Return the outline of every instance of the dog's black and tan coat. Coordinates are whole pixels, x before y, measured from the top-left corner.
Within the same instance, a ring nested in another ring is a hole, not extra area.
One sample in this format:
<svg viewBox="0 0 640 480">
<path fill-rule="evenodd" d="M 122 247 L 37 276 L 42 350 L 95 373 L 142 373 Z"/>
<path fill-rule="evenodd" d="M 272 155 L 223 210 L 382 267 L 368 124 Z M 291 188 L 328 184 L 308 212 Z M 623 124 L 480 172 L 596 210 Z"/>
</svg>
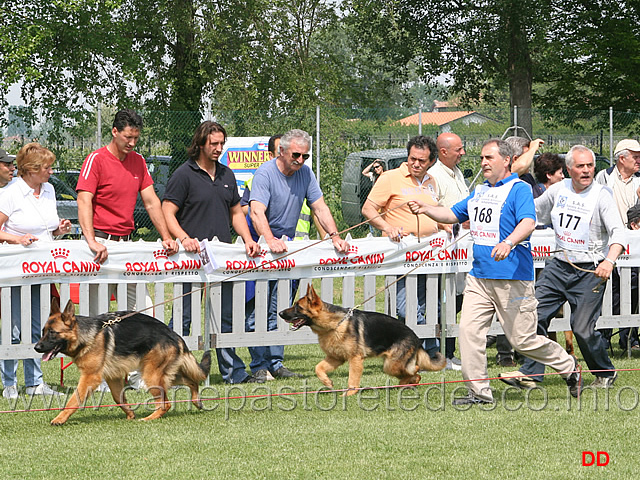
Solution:
<svg viewBox="0 0 640 480">
<path fill-rule="evenodd" d="M 63 425 L 104 378 L 109 386 L 114 400 L 120 405 L 129 420 L 135 417 L 133 410 L 127 404 L 124 392 L 124 380 L 129 371 L 139 370 L 150 392 L 158 403 L 156 410 L 143 420 L 159 419 L 172 407 L 167 398 L 168 389 L 173 385 L 187 385 L 190 389 L 192 402 L 198 408 L 203 408 L 198 393 L 199 384 L 209 376 L 211 361 L 210 351 L 206 351 L 199 365 L 182 338 L 157 319 L 140 313 L 127 316 L 128 312 L 113 312 L 94 317 L 76 316 L 74 305 L 70 300 L 62 313 L 55 297 L 52 301 L 51 313 L 44 327 L 42 337 L 35 346 L 36 351 L 44 354 L 42 360 L 49 360 L 59 353 L 71 357 L 80 372 L 78 387 L 60 414 L 51 421 L 52 425 Z"/>
<path fill-rule="evenodd" d="M 310 284 L 306 295 L 298 300 L 293 306 L 278 313 L 284 320 L 293 324 L 294 330 L 307 325 L 318 335 L 319 344 L 326 356 L 315 368 L 316 374 L 322 383 L 328 387 L 333 388 L 333 383 L 327 375 L 348 360 L 349 364 L 348 389 L 344 395 L 354 395 L 359 387 L 363 370 L 364 359 L 368 357 L 384 357 L 383 371 L 399 379 L 401 385 L 417 384 L 421 380 L 418 370 L 438 371 L 445 367 L 446 359 L 440 355 L 436 359 L 432 359 L 425 350 L 420 347 L 420 341 L 415 333 L 401 321 L 395 318 L 381 313 L 347 309 L 322 301 Z"/>
</svg>

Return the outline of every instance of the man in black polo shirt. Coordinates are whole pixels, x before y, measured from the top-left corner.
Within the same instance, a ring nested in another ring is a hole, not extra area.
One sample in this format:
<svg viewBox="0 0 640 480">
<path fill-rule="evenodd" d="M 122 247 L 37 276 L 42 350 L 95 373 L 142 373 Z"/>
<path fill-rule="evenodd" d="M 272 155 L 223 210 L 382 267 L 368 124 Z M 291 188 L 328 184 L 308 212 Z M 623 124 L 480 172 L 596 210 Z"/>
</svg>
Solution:
<svg viewBox="0 0 640 480">
<path fill-rule="evenodd" d="M 252 238 L 240 205 L 240 199 L 234 173 L 229 168 L 218 161 L 227 137 L 225 129 L 218 123 L 211 121 L 205 121 L 197 128 L 188 152 L 189 159 L 174 172 L 167 185 L 162 204 L 162 209 L 171 234 L 178 238 L 187 252 L 200 252 L 200 240 L 216 237 L 222 242 L 231 243 L 230 224 L 244 241 L 247 256 L 256 257 L 259 253 L 259 246 Z M 228 383 L 245 383 L 256 382 L 255 378 L 247 374 L 244 363 L 237 355 L 234 348 L 216 349 L 219 368 L 224 381 Z M 222 332 L 230 332 L 232 325 L 232 283 L 222 283 L 222 295 L 227 300 L 222 303 L 221 324 Z M 183 334 L 187 335 L 190 331 L 191 319 L 191 300 L 187 294 L 183 301 Z M 184 293 L 191 291 L 191 284 L 185 283 Z"/>
</svg>

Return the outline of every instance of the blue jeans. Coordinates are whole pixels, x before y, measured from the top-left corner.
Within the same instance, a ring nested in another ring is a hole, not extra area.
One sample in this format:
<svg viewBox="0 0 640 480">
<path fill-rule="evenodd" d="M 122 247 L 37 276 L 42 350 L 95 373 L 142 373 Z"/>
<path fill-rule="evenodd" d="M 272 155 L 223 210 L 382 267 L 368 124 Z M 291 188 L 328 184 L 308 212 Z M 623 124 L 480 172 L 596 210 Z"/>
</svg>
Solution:
<svg viewBox="0 0 640 480">
<path fill-rule="evenodd" d="M 250 351 L 252 359 L 250 366 L 252 373 L 262 369 L 266 369 L 273 373 L 283 367 L 284 355 L 284 345 L 278 345 L 272 346 L 253 347 Z M 268 301 L 267 324 L 267 330 L 272 331 L 277 329 L 277 281 L 273 280 L 268 282 Z M 255 328 L 255 282 L 246 282 L 247 286 L 245 313 L 246 317 L 245 324 L 247 331 L 253 332 Z M 290 303 L 293 303 L 298 287 L 298 280 L 292 280 L 290 284 Z"/>
<path fill-rule="evenodd" d="M 425 311 L 426 313 L 426 275 L 422 274 L 417 275 L 418 301 L 417 324 L 422 325 L 426 324 Z M 396 299 L 397 315 L 400 320 L 405 322 L 406 314 L 406 277 L 399 279 L 396 285 Z M 427 338 L 423 339 L 423 348 L 433 357 L 438 353 L 440 345 L 439 339 L 435 338 Z M 440 306 L 438 301 L 438 311 Z"/>
<path fill-rule="evenodd" d="M 21 322 L 21 302 L 20 287 L 11 287 L 11 326 L 12 344 L 20 344 Z M 40 306 L 40 289 L 41 285 L 31 285 L 31 342 L 35 343 L 40 339 L 41 331 Z M 25 386 L 35 386 L 43 383 L 42 376 L 41 363 L 40 359 L 23 359 Z M 2 376 L 2 380 L 4 387 L 13 386 L 17 385 L 17 379 L 16 377 L 18 362 L 17 360 L 3 360 Z M 50 287 L 47 283 L 46 285 L 41 286 L 49 291 Z"/>
<path fill-rule="evenodd" d="M 230 347 L 228 348 L 216 348 L 216 353 L 219 370 L 225 383 L 241 383 L 249 376 L 246 371 L 244 362 L 236 353 L 235 348 Z M 221 285 L 222 291 L 221 314 L 221 333 L 228 333 L 232 331 L 232 316 L 233 306 L 232 283 L 226 282 Z M 182 319 L 183 331 L 183 336 L 188 336 L 190 332 L 192 318 L 191 301 L 191 295 L 186 295 L 182 297 L 183 307 L 183 315 Z M 183 283 L 183 294 L 191 292 L 193 287 L 191 283 Z M 173 329 L 173 316 L 169 323 L 169 327 Z M 194 294 L 202 295 L 203 290 Z"/>
</svg>

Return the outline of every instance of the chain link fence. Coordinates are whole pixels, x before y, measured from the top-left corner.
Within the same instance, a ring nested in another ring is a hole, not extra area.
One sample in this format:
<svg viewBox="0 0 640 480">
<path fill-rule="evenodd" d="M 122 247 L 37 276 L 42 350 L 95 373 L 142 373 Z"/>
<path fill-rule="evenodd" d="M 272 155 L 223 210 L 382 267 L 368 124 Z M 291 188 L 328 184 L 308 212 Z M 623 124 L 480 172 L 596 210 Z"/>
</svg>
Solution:
<svg viewBox="0 0 640 480">
<path fill-rule="evenodd" d="M 440 133 L 450 131 L 462 137 L 466 152 L 460 166 L 471 183 L 479 172 L 479 155 L 481 146 L 487 138 L 515 135 L 544 139 L 543 151 L 565 153 L 572 145 L 583 144 L 594 150 L 599 157 L 598 169 L 608 165 L 613 147 L 622 138 L 640 138 L 640 114 L 628 112 L 552 110 L 511 110 L 507 108 L 479 107 L 475 110 L 449 109 L 438 112 L 426 112 L 416 108 L 344 109 L 320 107 L 299 110 L 276 116 L 272 111 L 218 110 L 214 112 L 174 112 L 142 111 L 144 126 L 137 149 L 147 160 L 160 197 L 164 191 L 164 186 L 172 171 L 186 160 L 186 150 L 196 127 L 202 120 L 211 119 L 220 122 L 231 136 L 268 136 L 295 128 L 306 130 L 314 137 L 314 170 L 320 165 L 319 179 L 327 202 L 341 230 L 360 222 L 359 207 L 366 197 L 366 188 L 359 188 L 363 169 L 379 155 L 394 154 L 400 162 L 409 137 L 419 134 L 435 137 Z M 58 190 L 64 190 L 63 199 L 72 202 L 78 170 L 87 154 L 110 142 L 112 120 L 117 108 L 103 107 L 87 112 L 82 121 L 67 122 L 38 117 L 25 107 L 10 107 L 5 122 L 8 126 L 3 137 L 3 148 L 14 155 L 27 141 L 37 140 L 57 154 L 56 175 L 65 187 L 55 185 Z M 152 240 L 158 237 L 140 201 L 135 209 L 136 237 Z M 356 201 L 344 203 L 346 184 L 354 184 Z M 360 227 L 351 232 L 354 237 L 365 236 L 370 230 L 366 227 Z M 530 115 L 532 132 L 525 132 L 517 125 L 527 123 Z M 357 152 L 370 152 L 360 155 L 360 161 L 352 160 Z"/>
</svg>

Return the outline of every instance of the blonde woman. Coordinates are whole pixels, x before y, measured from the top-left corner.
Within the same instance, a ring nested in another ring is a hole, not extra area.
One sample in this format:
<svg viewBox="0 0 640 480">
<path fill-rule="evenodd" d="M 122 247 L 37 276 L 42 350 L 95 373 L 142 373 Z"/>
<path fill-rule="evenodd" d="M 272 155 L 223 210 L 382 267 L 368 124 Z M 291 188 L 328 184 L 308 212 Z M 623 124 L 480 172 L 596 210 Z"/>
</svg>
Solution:
<svg viewBox="0 0 640 480">
<path fill-rule="evenodd" d="M 18 178 L 0 192 L 0 242 L 22 245 L 26 248 L 39 241 L 52 241 L 56 235 L 68 233 L 71 228 L 70 220 L 60 219 L 57 214 L 55 192 L 53 186 L 48 182 L 56 156 L 50 151 L 37 143 L 29 143 L 20 150 L 16 158 L 18 173 Z M 26 391 L 27 395 L 60 395 L 43 382 L 39 359 L 24 359 L 24 372 Z M 14 399 L 18 397 L 17 378 L 17 360 L 4 360 L 2 370 L 3 398 Z M 31 341 L 35 343 L 39 339 L 41 330 L 40 307 L 40 285 L 31 285 Z M 20 287 L 11 287 L 12 343 L 20 343 L 21 313 Z"/>
</svg>

